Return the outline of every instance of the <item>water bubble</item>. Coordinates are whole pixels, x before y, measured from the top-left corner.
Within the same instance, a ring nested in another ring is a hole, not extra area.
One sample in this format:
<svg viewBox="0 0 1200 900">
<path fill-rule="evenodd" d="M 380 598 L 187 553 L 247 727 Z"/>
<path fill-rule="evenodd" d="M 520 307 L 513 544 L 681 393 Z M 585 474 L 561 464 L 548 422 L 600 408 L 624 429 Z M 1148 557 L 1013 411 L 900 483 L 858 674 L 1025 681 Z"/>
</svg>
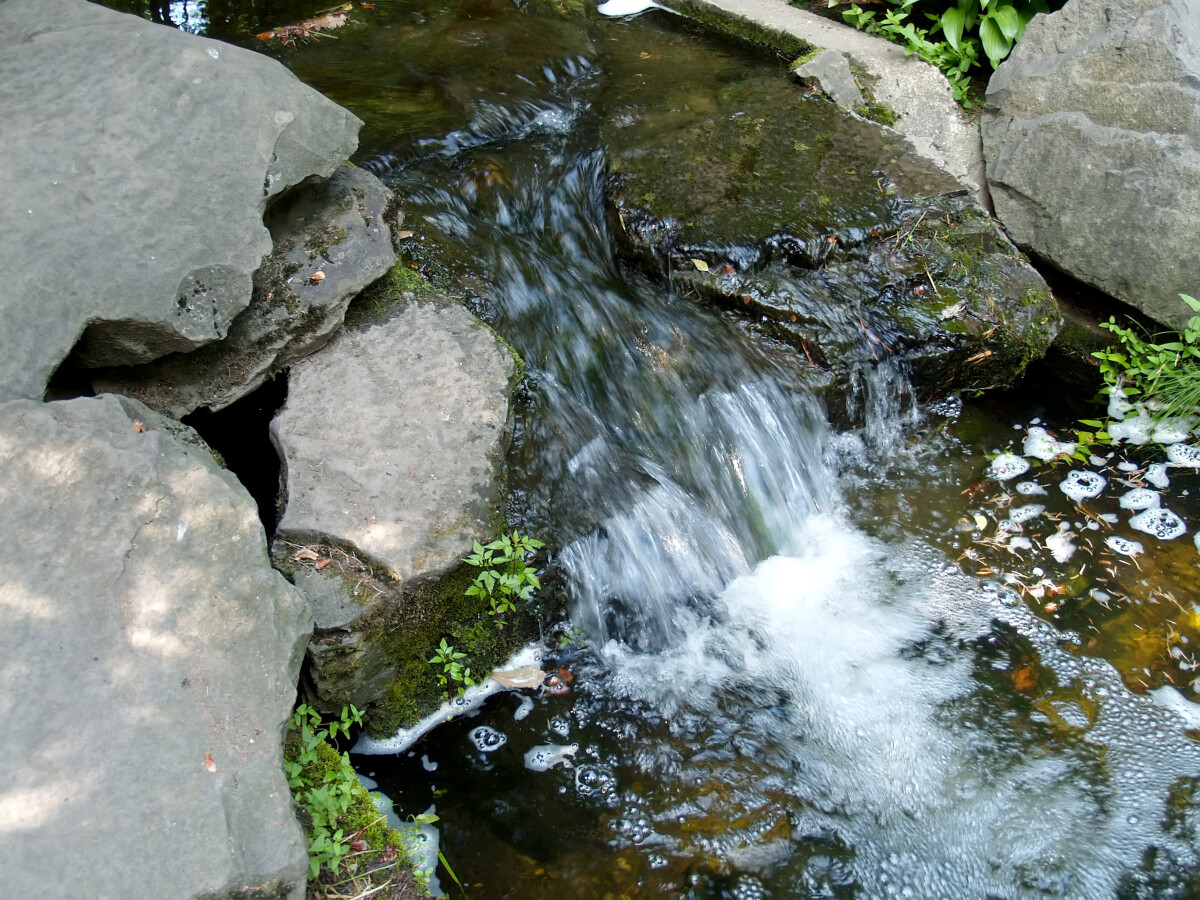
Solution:
<svg viewBox="0 0 1200 900">
<path fill-rule="evenodd" d="M 1165 446 L 1184 441 L 1189 435 L 1188 423 L 1177 419 L 1158 422 L 1151 437 L 1157 443 Z"/>
<path fill-rule="evenodd" d="M 488 726 L 478 726 L 469 733 L 469 739 L 480 753 L 493 753 L 506 744 L 508 738 L 504 734 Z"/>
<path fill-rule="evenodd" d="M 1165 541 L 1177 538 L 1186 533 L 1186 526 L 1179 516 L 1168 509 L 1162 507 L 1149 509 L 1131 518 L 1129 523 L 1131 527 Z"/>
<path fill-rule="evenodd" d="M 1031 426 L 1023 443 L 1023 454 L 1048 462 L 1060 455 L 1070 455 L 1074 453 L 1077 445 L 1071 442 L 1060 442 L 1048 433 L 1045 429 L 1038 426 Z"/>
<path fill-rule="evenodd" d="M 1029 462 L 1023 458 L 1011 453 L 1002 453 L 991 462 L 990 473 L 993 478 L 1003 481 L 1022 475 L 1029 470 L 1030 466 Z"/>
<path fill-rule="evenodd" d="M 1032 550 L 1033 546 L 1032 542 L 1029 538 L 1022 536 L 1013 536 L 1006 547 L 1009 551 L 1015 554 L 1023 550 Z"/>
<path fill-rule="evenodd" d="M 567 746 L 543 745 L 535 746 L 524 754 L 524 766 L 532 772 L 544 772 L 560 764 L 570 767 L 572 759 L 578 750 L 578 744 L 572 744 Z"/>
<path fill-rule="evenodd" d="M 1026 504 L 1026 505 L 1012 509 L 1009 514 L 1008 520 L 1015 525 L 1022 524 L 1038 517 L 1043 513 L 1045 509 L 1044 505 L 1038 504 Z"/>
<path fill-rule="evenodd" d="M 1105 539 L 1106 545 L 1116 553 L 1131 557 L 1135 556 L 1143 552 L 1144 548 L 1142 543 L 1113 535 Z M 1095 588 L 1091 594 L 1098 600 L 1109 600 L 1109 595 Z"/>
<path fill-rule="evenodd" d="M 1016 485 L 1016 489 L 1019 494 L 1027 496 L 1043 496 L 1047 494 L 1046 490 L 1042 486 L 1035 482 L 1031 481 L 1022 481 Z"/>
<path fill-rule="evenodd" d="M 1158 492 L 1143 488 L 1138 488 L 1128 492 L 1119 498 L 1119 504 L 1121 508 L 1138 511 L 1144 510 L 1159 506 L 1161 498 Z"/>
<path fill-rule="evenodd" d="M 575 776 L 575 786 L 577 793 L 585 797 L 603 799 L 610 806 L 617 802 L 615 777 L 606 767 L 592 764 L 586 764 L 577 768 Z"/>
<path fill-rule="evenodd" d="M 551 731 L 560 737 L 566 738 L 570 732 L 570 723 L 564 716 L 556 716 L 550 720 L 549 725 Z"/>
<path fill-rule="evenodd" d="M 1200 468 L 1200 447 L 1181 443 L 1175 443 L 1167 447 L 1167 458 L 1173 466 Z"/>
<path fill-rule="evenodd" d="M 1170 481 L 1167 472 L 1167 464 L 1159 462 L 1149 466 L 1145 475 L 1145 479 L 1153 486 L 1161 490 L 1165 490 L 1169 485 Z"/>
<path fill-rule="evenodd" d="M 1071 469 L 1059 485 L 1060 490 L 1069 498 L 1078 504 L 1082 500 L 1098 497 L 1103 491 L 1107 483 L 1105 478 L 1100 474 L 1087 470 Z"/>
</svg>

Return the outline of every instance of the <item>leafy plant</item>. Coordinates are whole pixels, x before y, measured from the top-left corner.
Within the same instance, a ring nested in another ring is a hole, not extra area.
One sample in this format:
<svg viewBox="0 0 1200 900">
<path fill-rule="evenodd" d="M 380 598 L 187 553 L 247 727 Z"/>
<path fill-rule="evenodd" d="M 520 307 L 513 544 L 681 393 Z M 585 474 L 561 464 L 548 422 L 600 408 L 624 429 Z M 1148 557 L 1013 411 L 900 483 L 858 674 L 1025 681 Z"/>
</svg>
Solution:
<svg viewBox="0 0 1200 900">
<path fill-rule="evenodd" d="M 362 723 L 361 713 L 352 705 L 343 709 L 338 719 L 322 727 L 320 713 L 306 704 L 300 704 L 294 713 L 289 726 L 295 739 L 289 745 L 284 764 L 289 786 L 297 803 L 307 814 L 310 843 L 309 852 L 309 879 L 315 879 L 324 866 L 335 873 L 350 850 L 351 836 L 347 836 L 341 822 L 356 798 L 368 795 L 354 773 L 347 754 L 341 754 L 342 766 L 328 767 L 321 764 L 321 750 L 341 733 L 348 736 L 351 726 Z"/>
<path fill-rule="evenodd" d="M 463 561 L 481 569 L 471 586 L 466 591 L 466 595 L 486 599 L 489 603 L 492 615 L 497 618 L 497 627 L 503 628 L 506 615 L 516 610 L 516 600 L 528 600 L 540 586 L 535 569 L 526 563 L 545 543 L 526 536 L 521 536 L 515 529 L 510 535 L 506 534 L 486 545 L 475 541 L 472 554 Z"/>
<path fill-rule="evenodd" d="M 428 662 L 434 665 L 443 667 L 437 674 L 439 684 L 445 689 L 443 695 L 448 701 L 449 697 L 448 687 L 451 683 L 455 684 L 460 697 L 464 695 L 467 688 L 476 684 L 469 667 L 462 664 L 461 660 L 466 659 L 466 654 L 458 651 L 442 637 L 439 647 Z"/>
<path fill-rule="evenodd" d="M 1156 342 L 1149 333 L 1117 324 L 1114 316 L 1101 325 L 1119 338 L 1119 347 L 1092 353 L 1099 360 L 1108 393 L 1118 388 L 1127 396 L 1141 396 L 1143 403 L 1153 408 L 1156 416 L 1165 419 L 1180 415 L 1193 415 L 1200 409 L 1200 315 L 1190 317 L 1184 330 L 1171 335 L 1162 343 Z M 1193 312 L 1200 314 L 1200 301 L 1186 294 L 1179 294 Z"/>
<path fill-rule="evenodd" d="M 843 14 L 843 19 L 856 28 L 904 45 L 909 55 L 915 55 L 939 68 L 950 82 L 954 98 L 968 109 L 972 105 L 968 93 L 970 85 L 969 71 L 985 57 L 994 69 L 1009 53 L 1035 14 L 1050 11 L 1046 0 L 962 0 L 939 15 L 926 14 L 932 25 L 923 29 L 908 19 L 919 0 L 888 0 L 893 5 L 877 20 L 875 11 L 865 11 L 854 3 Z M 940 31 L 945 40 L 933 39 Z M 829 0 L 829 6 L 835 6 L 839 0 Z"/>
</svg>

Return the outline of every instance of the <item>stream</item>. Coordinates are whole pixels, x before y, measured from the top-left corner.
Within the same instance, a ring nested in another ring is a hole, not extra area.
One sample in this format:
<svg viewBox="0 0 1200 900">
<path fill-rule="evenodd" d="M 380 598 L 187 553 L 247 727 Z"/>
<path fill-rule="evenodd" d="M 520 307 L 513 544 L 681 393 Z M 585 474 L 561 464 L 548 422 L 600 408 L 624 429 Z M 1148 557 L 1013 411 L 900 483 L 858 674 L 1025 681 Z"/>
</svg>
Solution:
<svg viewBox="0 0 1200 900">
<path fill-rule="evenodd" d="M 551 627 L 545 665 L 569 672 L 569 691 L 556 695 L 499 694 L 399 753 L 354 757 L 405 816 L 436 808 L 442 850 L 472 897 L 985 898 L 1200 897 L 1200 748 L 1192 738 L 1200 712 L 1162 678 L 1196 630 L 1195 551 L 1189 536 L 1157 575 L 1113 569 L 1127 607 L 1096 606 L 1101 571 L 1036 568 L 1050 579 L 1084 578 L 1061 609 L 1030 600 L 1032 563 L 972 537 L 973 515 L 1012 487 L 986 480 L 987 459 L 1045 417 L 1071 417 L 1041 389 L 929 411 L 917 404 L 902 368 L 865 351 L 846 383 L 832 387 L 793 350 L 755 333 L 743 319 L 683 299 L 618 260 L 604 202 L 611 161 L 605 135 L 622 126 L 626 151 L 652 130 L 712 114 L 722 87 L 750 75 L 783 78 L 780 66 L 667 14 L 610 22 L 566 1 L 381 2 L 367 23 L 277 54 L 301 77 L 366 119 L 358 162 L 404 196 L 405 254 L 442 288 L 463 299 L 521 353 L 527 365 L 509 463 L 509 520 L 548 542 L 570 619 Z M 1070 521 L 1076 509 L 1053 489 L 1060 475 L 1040 469 L 1052 512 Z M 1135 660 L 1126 648 L 1135 630 L 1172 632 Z M 1151 578 L 1178 603 L 1157 603 L 1146 586 Z M 833 393 L 850 421 L 829 424 Z M 1196 484 L 1179 475 L 1174 491 L 1185 498 Z"/>
</svg>

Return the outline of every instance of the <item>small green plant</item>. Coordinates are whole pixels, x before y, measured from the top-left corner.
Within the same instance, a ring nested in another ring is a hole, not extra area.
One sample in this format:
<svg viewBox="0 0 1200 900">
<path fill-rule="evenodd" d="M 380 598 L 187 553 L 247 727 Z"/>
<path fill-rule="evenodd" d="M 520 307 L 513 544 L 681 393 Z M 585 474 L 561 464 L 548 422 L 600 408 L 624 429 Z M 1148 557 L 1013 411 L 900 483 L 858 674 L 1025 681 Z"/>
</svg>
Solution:
<svg viewBox="0 0 1200 900">
<path fill-rule="evenodd" d="M 1169 339 L 1159 343 L 1146 331 L 1119 325 L 1113 317 L 1101 325 L 1118 337 L 1120 346 L 1093 354 L 1099 361 L 1107 393 L 1119 388 L 1125 396 L 1140 396 L 1143 402 L 1152 406 L 1156 416 L 1165 419 L 1181 415 L 1194 415 L 1200 407 L 1200 315 L 1190 317 L 1184 330 L 1165 336 Z M 1200 313 L 1200 301 L 1181 293 L 1180 297 L 1194 313 Z"/>
<path fill-rule="evenodd" d="M 845 21 L 859 29 L 904 45 L 909 55 L 915 55 L 939 68 L 950 82 L 955 99 L 968 109 L 972 105 L 968 92 L 970 85 L 969 71 L 986 58 L 993 69 L 1006 57 L 1034 15 L 1051 9 L 1044 0 L 959 0 L 939 15 L 925 14 L 932 24 L 927 28 L 921 28 L 908 19 L 919 0 L 889 0 L 892 6 L 877 20 L 875 11 L 865 11 L 854 3 L 842 14 Z M 944 35 L 944 40 L 933 39 L 939 32 Z M 837 5 L 838 0 L 829 0 L 830 7 Z"/>
<path fill-rule="evenodd" d="M 439 647 L 429 661 L 432 665 L 441 666 L 441 670 L 437 672 L 438 681 L 443 688 L 443 697 L 449 701 L 449 685 L 454 684 L 460 697 L 464 695 L 467 688 L 476 684 L 469 667 L 462 664 L 461 660 L 466 659 L 466 654 L 458 651 L 442 637 Z"/>
<path fill-rule="evenodd" d="M 348 736 L 351 726 L 361 723 L 361 713 L 352 705 L 343 709 L 339 719 L 322 727 L 320 713 L 303 702 L 296 710 L 290 722 L 290 729 L 296 740 L 285 756 L 285 770 L 292 793 L 300 807 L 307 814 L 309 838 L 309 879 L 315 879 L 324 867 L 336 874 L 350 848 L 350 840 L 340 823 L 357 797 L 368 795 L 354 773 L 347 754 L 341 754 L 342 766 L 330 767 L 321 764 L 321 750 L 341 733 Z"/>
<path fill-rule="evenodd" d="M 522 536 L 515 530 L 510 534 L 506 534 L 486 545 L 475 541 L 472 554 L 465 558 L 464 562 L 481 569 L 465 595 L 488 600 L 492 615 L 497 618 L 497 628 L 503 628 L 507 615 L 516 609 L 516 600 L 528 600 L 540 586 L 535 569 L 527 564 L 529 560 L 544 543 L 527 536 Z"/>
</svg>

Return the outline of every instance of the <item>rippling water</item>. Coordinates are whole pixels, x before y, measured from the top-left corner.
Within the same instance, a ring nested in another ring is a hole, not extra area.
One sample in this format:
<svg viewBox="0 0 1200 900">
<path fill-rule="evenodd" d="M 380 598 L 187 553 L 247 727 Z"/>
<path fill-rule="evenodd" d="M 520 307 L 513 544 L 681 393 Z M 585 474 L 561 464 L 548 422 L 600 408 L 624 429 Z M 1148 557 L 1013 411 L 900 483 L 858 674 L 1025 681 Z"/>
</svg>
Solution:
<svg viewBox="0 0 1200 900">
<path fill-rule="evenodd" d="M 1083 651 L 1094 638 L 1036 617 L 1010 587 L 961 570 L 950 520 L 962 512 L 961 492 L 982 468 L 964 436 L 973 420 L 937 427 L 915 406 L 902 371 L 864 351 L 848 382 L 835 388 L 857 427 L 835 433 L 825 411 L 829 387 L 793 353 L 756 339 L 737 321 L 674 296 L 617 262 L 605 215 L 603 122 L 662 122 L 711 114 L 720 85 L 761 64 L 680 21 L 604 22 L 576 7 L 479 1 L 453 4 L 390 3 L 370 23 L 295 52 L 294 70 L 368 119 L 362 163 L 404 194 L 408 255 L 477 309 L 523 354 L 528 366 L 510 463 L 511 515 L 523 528 L 553 541 L 571 618 L 548 664 L 568 667 L 572 693 L 529 700 L 502 694 L 396 757 L 358 757 L 406 813 L 437 806 L 444 850 L 473 897 L 1126 898 L 1200 896 L 1196 793 L 1200 754 L 1186 730 L 1192 709 L 1178 694 L 1133 694 L 1112 665 Z"/>
</svg>

